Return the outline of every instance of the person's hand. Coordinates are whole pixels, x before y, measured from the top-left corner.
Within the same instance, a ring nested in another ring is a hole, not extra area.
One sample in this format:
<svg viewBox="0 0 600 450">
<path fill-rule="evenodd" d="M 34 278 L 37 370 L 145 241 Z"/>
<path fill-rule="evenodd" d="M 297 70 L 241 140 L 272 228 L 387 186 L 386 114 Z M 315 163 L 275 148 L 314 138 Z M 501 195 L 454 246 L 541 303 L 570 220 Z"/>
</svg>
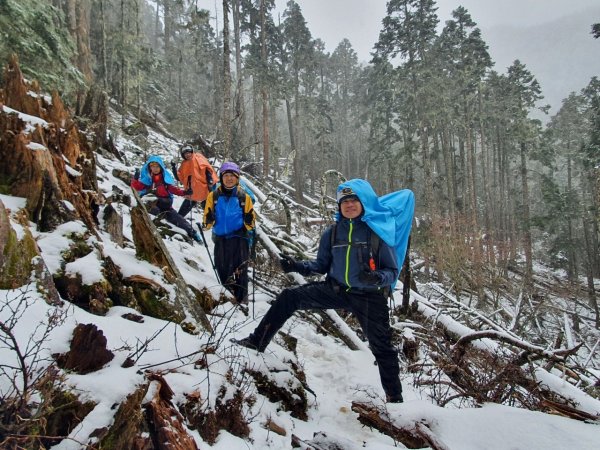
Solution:
<svg viewBox="0 0 600 450">
<path fill-rule="evenodd" d="M 367 270 L 363 270 L 363 271 L 359 273 L 358 277 L 361 282 L 370 285 L 380 285 L 383 281 L 383 276 L 380 272 L 376 271 Z"/>
<path fill-rule="evenodd" d="M 138 168 L 136 168 L 134 173 L 133 177 L 135 180 L 139 180 L 140 174 L 140 169 Z"/>
<path fill-rule="evenodd" d="M 177 174 L 177 169 L 175 161 L 171 161 L 170 165 L 171 169 L 172 172 L 174 176 L 177 181 L 180 181 Z"/>
<path fill-rule="evenodd" d="M 254 217 L 253 216 L 252 211 L 251 211 L 244 214 L 244 221 L 245 225 L 251 226 L 253 222 Z"/>
<path fill-rule="evenodd" d="M 297 271 L 297 267 L 298 263 L 291 256 L 284 254 L 282 254 L 279 261 L 281 267 L 285 273 L 287 273 Z"/>
<path fill-rule="evenodd" d="M 211 209 L 207 212 L 206 213 L 205 218 L 205 222 L 206 224 L 210 224 L 214 223 L 215 219 L 214 211 Z"/>
<path fill-rule="evenodd" d="M 184 196 L 190 196 L 194 193 L 193 192 L 192 188 L 189 188 L 184 191 Z"/>
</svg>

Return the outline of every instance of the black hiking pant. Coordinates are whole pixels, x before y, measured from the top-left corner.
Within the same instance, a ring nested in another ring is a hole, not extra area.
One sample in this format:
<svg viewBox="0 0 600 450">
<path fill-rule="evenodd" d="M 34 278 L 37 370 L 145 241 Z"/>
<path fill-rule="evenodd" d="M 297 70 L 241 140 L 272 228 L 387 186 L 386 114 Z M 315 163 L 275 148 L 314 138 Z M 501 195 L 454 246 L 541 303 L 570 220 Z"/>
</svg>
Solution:
<svg viewBox="0 0 600 450">
<path fill-rule="evenodd" d="M 197 205 L 197 202 L 189 199 L 185 199 L 182 203 L 179 209 L 178 214 L 184 217 L 191 211 L 193 207 Z"/>
<path fill-rule="evenodd" d="M 187 221 L 179 214 L 172 208 L 172 201 L 165 201 L 161 198 L 154 207 L 150 211 L 151 214 L 156 215 L 160 215 L 166 219 L 170 223 L 184 230 L 191 237 L 194 232 L 192 225 Z"/>
<path fill-rule="evenodd" d="M 248 299 L 248 271 L 249 249 L 248 240 L 242 237 L 236 236 L 225 238 L 213 235 L 215 246 L 214 247 L 215 265 L 221 284 L 229 290 L 235 296 L 237 303 L 247 303 Z"/>
<path fill-rule="evenodd" d="M 370 293 L 358 291 L 352 292 L 346 292 L 342 289 L 338 290 L 328 281 L 311 283 L 297 287 L 285 289 L 278 296 L 253 333 L 249 337 L 259 351 L 263 352 L 277 332 L 296 310 L 325 309 L 343 309 L 351 311 L 357 319 L 368 340 L 370 348 L 377 362 L 381 381 L 385 393 L 390 397 L 396 397 L 403 391 L 399 377 L 400 371 L 397 350 L 392 346 L 387 299 L 380 293 Z"/>
<path fill-rule="evenodd" d="M 193 209 L 191 208 L 195 207 L 198 203 L 199 202 L 188 199 L 185 199 L 182 203 L 179 209 L 178 214 L 182 216 L 183 217 L 187 216 L 187 214 Z M 204 201 L 200 202 L 200 207 L 203 211 L 206 201 L 204 199 Z"/>
</svg>

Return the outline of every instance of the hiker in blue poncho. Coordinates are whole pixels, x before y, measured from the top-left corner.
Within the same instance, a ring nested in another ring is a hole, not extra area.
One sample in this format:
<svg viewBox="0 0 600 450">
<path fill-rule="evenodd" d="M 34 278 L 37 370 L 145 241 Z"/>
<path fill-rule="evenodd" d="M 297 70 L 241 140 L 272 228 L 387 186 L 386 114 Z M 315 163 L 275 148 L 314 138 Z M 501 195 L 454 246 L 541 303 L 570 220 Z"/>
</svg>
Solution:
<svg viewBox="0 0 600 450">
<path fill-rule="evenodd" d="M 314 273 L 327 274 L 325 281 L 318 281 L 283 290 L 254 331 L 247 337 L 233 342 L 262 353 L 277 332 L 296 310 L 319 309 L 343 309 L 351 311 L 357 318 L 378 364 L 381 381 L 388 402 L 399 403 L 403 401 L 399 370 L 398 353 L 392 344 L 387 298 L 391 287 L 395 284 L 399 274 L 399 266 L 404 258 L 414 207 L 414 197 L 410 191 L 401 191 L 392 197 L 385 196 L 379 199 L 370 184 L 364 180 L 356 179 L 345 182 L 338 187 L 337 196 L 339 211 L 334 225 L 325 230 L 321 238 L 316 260 L 308 261 L 297 261 L 286 255 L 281 256 L 280 264 L 285 272 L 298 272 L 303 275 Z M 372 243 L 374 239 L 378 240 L 376 255 Z"/>
<path fill-rule="evenodd" d="M 141 197 L 147 194 L 152 194 L 156 196 L 156 204 L 150 209 L 150 213 L 154 215 L 163 215 L 167 221 L 182 229 L 194 240 L 201 243 L 202 239 L 199 233 L 193 229 L 190 223 L 189 223 L 173 209 L 173 195 L 184 196 L 188 197 L 193 194 L 192 189 L 182 190 L 176 186 L 176 182 L 172 174 L 167 170 L 163 161 L 158 155 L 151 155 L 141 169 L 136 170 L 133 178 L 131 181 L 131 187 L 140 192 Z"/>
</svg>

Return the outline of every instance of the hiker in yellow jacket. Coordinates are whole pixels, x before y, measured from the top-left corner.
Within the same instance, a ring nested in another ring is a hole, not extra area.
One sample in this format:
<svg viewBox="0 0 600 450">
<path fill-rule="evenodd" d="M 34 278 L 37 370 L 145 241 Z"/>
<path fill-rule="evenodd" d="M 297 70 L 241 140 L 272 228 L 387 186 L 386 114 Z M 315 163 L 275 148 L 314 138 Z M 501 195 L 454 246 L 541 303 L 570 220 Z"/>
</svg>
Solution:
<svg viewBox="0 0 600 450">
<path fill-rule="evenodd" d="M 252 200 L 250 196 L 239 183 L 240 175 L 240 169 L 238 165 L 232 162 L 225 162 L 220 168 L 220 186 L 209 194 L 206 203 L 204 213 L 204 224 L 207 229 L 212 229 L 212 235 L 214 246 L 215 265 L 221 284 L 230 290 L 235 297 L 238 304 L 248 304 L 248 264 L 250 256 L 250 239 L 255 227 L 255 215 Z"/>
</svg>

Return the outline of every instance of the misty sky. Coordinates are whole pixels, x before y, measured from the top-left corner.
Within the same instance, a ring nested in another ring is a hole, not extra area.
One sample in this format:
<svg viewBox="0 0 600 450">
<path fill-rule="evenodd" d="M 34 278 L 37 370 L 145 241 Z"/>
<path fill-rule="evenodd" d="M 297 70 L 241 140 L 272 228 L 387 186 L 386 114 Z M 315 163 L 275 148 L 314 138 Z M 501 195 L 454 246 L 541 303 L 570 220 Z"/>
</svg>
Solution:
<svg viewBox="0 0 600 450">
<path fill-rule="evenodd" d="M 594 40 L 590 33 L 592 24 L 600 21 L 600 0 L 437 0 L 439 24 L 439 32 L 451 17 L 451 12 L 459 6 L 464 6 L 482 31 L 482 37 L 489 46 L 490 55 L 495 63 L 494 69 L 503 74 L 516 58 L 526 64 L 541 84 L 545 98 L 540 104 L 549 103 L 555 112 L 569 92 L 581 90 L 589 81 L 592 76 L 600 74 L 600 59 L 592 56 L 600 47 L 600 39 Z M 300 6 L 313 38 L 319 38 L 325 43 L 326 51 L 333 52 L 343 38 L 349 39 L 361 63 L 368 63 L 371 58 L 370 54 L 378 38 L 382 20 L 385 15 L 387 0 L 296 0 Z M 567 28 L 571 39 L 567 40 L 555 35 L 545 27 L 538 26 L 564 18 L 563 23 L 568 23 L 567 17 L 589 11 L 589 25 L 579 23 L 576 28 Z M 214 25 L 221 30 L 222 4 L 216 0 L 204 0 L 200 4 L 214 12 L 217 7 L 219 23 Z M 273 14 L 276 22 L 285 9 L 287 0 L 275 0 L 276 8 Z M 528 29 L 533 33 L 523 33 Z"/>
<path fill-rule="evenodd" d="M 386 8 L 387 0 L 296 0 L 301 8 L 313 37 L 322 39 L 325 43 L 328 51 L 333 51 L 339 42 L 345 37 L 349 39 L 362 62 L 368 62 L 374 44 L 377 40 Z M 535 25 L 551 21 L 591 7 L 598 6 L 600 0 L 437 0 L 438 12 L 441 27 L 451 16 L 451 12 L 460 5 L 464 6 L 481 29 L 488 29 L 497 25 L 516 25 L 520 26 Z M 277 10 L 282 12 L 288 0 L 276 0 Z M 598 16 L 595 21 L 600 21 Z"/>
</svg>

